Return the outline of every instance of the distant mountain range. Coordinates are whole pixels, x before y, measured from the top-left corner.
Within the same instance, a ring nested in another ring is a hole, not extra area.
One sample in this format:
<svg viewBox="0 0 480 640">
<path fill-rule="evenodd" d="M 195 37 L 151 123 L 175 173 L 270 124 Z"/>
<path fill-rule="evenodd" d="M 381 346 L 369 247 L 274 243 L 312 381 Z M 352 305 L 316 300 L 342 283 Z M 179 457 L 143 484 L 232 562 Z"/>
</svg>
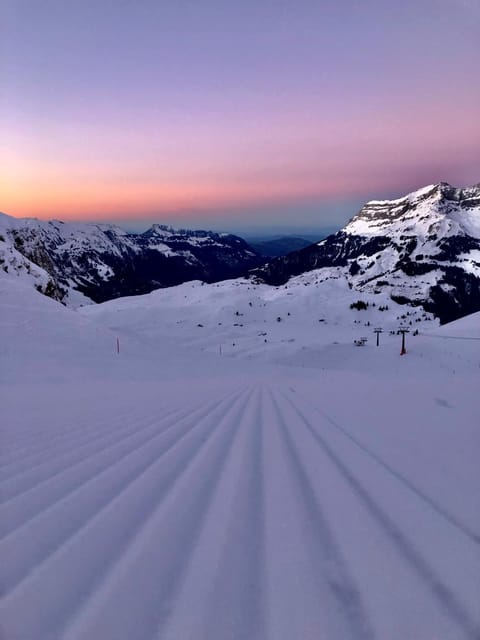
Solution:
<svg viewBox="0 0 480 640">
<path fill-rule="evenodd" d="M 17 219 L 0 213 L 0 251 L 0 265 L 6 270 L 29 271 L 37 280 L 38 288 L 55 298 L 67 302 L 78 297 L 78 292 L 97 303 L 117 297 L 147 293 L 157 288 L 176 285 L 189 280 L 200 280 L 211 282 L 237 277 L 265 261 L 242 238 L 229 234 L 204 231 L 178 230 L 162 225 L 154 225 L 142 234 L 129 233 L 117 226 L 102 224 L 78 224 L 32 219 Z"/>
<path fill-rule="evenodd" d="M 307 238 L 295 236 L 284 236 L 266 239 L 260 238 L 247 238 L 249 245 L 259 254 L 266 257 L 272 258 L 286 255 L 291 252 L 300 250 L 312 244 L 312 241 L 318 241 L 325 237 L 327 234 L 319 235 L 315 238 L 307 239 Z"/>
<path fill-rule="evenodd" d="M 286 283 L 290 277 L 318 269 L 320 278 L 328 277 L 329 273 L 343 276 L 353 290 L 374 292 L 387 291 L 392 299 L 398 302 L 422 307 L 446 322 L 480 310 L 480 184 L 469 188 L 457 189 L 445 182 L 423 188 L 400 199 L 368 202 L 356 216 L 341 230 L 318 243 L 276 259 L 253 271 L 252 275 L 262 282 L 277 286 Z"/>
<path fill-rule="evenodd" d="M 443 183 L 426 187 L 399 199 L 369 202 L 339 231 L 319 242 L 267 261 L 265 254 L 286 251 L 306 242 L 299 238 L 280 238 L 253 248 L 239 236 L 205 231 L 176 230 L 162 225 L 154 225 L 142 234 L 130 233 L 114 225 L 96 224 L 77 224 L 31 219 L 17 219 L 0 213 L 0 269 L 29 278 L 40 291 L 67 304 L 76 305 L 86 302 L 102 302 L 113 298 L 147 293 L 155 289 L 179 284 L 189 280 L 212 282 L 243 276 L 274 286 L 284 285 L 292 276 L 318 270 L 318 282 L 331 278 L 344 278 L 351 289 L 359 292 L 384 293 L 398 303 L 421 307 L 446 322 L 480 310 L 480 185 L 459 189 Z"/>
</svg>

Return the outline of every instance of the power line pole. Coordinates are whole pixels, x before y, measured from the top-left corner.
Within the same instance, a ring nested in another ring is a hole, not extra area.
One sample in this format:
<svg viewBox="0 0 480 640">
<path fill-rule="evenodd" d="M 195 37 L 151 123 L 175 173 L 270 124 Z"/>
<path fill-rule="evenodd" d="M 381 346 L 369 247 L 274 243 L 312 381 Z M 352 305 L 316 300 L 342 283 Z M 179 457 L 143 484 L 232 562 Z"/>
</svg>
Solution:
<svg viewBox="0 0 480 640">
<path fill-rule="evenodd" d="M 398 332 L 402 334 L 402 343 L 400 355 L 402 355 L 406 354 L 405 341 L 405 334 L 408 333 L 409 333 L 409 329 L 405 328 L 399 328 Z"/>
<path fill-rule="evenodd" d="M 384 331 L 380 328 L 376 328 L 375 327 L 374 332 L 376 335 L 376 345 L 378 348 L 379 344 L 379 334 L 383 332 Z"/>
</svg>

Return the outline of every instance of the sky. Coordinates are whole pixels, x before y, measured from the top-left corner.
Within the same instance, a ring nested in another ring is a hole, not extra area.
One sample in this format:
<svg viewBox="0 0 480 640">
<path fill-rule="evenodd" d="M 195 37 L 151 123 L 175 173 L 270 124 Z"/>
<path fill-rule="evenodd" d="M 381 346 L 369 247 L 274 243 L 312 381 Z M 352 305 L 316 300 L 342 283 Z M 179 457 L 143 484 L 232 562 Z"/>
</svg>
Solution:
<svg viewBox="0 0 480 640">
<path fill-rule="evenodd" d="M 445 181 L 460 187 L 480 182 L 480 0 L 253 0 L 1 0 L 0 13 L 0 210 L 11 215 L 71 220 L 112 221 L 140 229 L 155 221 L 181 226 L 249 232 L 311 230 L 343 225 L 368 199 L 397 197 L 428 184 Z"/>
</svg>

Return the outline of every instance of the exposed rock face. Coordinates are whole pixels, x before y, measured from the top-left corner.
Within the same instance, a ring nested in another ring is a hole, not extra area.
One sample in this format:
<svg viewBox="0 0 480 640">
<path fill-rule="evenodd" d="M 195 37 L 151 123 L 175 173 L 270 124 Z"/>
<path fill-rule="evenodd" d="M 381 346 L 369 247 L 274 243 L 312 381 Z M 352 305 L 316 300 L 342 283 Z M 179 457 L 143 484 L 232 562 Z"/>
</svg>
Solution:
<svg viewBox="0 0 480 640">
<path fill-rule="evenodd" d="M 291 277 L 315 269 L 341 269 L 352 288 L 359 291 L 378 291 L 387 289 L 393 299 L 411 305 L 420 305 L 446 322 L 480 310 L 480 185 L 458 190 L 444 182 L 424 188 L 397 200 L 369 202 L 342 230 L 319 243 L 284 257 L 278 258 L 251 273 L 268 284 L 281 285 Z"/>
<path fill-rule="evenodd" d="M 261 262 L 260 256 L 242 239 L 233 235 L 201 231 L 177 230 L 161 225 L 155 225 L 142 234 L 133 234 L 113 225 L 83 224 L 72 224 L 55 221 L 46 222 L 34 219 L 17 219 L 1 214 L 0 221 L 0 231 L 19 253 L 49 274 L 55 287 L 67 293 L 75 289 L 97 303 L 116 297 L 147 293 L 157 288 L 175 285 L 190 280 L 199 279 L 209 283 L 242 275 Z"/>
</svg>

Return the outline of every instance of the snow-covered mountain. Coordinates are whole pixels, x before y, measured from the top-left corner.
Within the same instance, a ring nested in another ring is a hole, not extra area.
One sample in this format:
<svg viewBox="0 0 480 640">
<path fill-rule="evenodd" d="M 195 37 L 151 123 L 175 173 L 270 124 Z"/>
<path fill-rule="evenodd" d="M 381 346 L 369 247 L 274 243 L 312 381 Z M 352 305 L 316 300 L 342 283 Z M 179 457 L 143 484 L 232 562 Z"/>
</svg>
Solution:
<svg viewBox="0 0 480 640">
<path fill-rule="evenodd" d="M 177 230 L 163 225 L 154 225 L 142 234 L 129 233 L 117 226 L 102 224 L 79 224 L 33 219 L 17 219 L 0 213 L 0 265 L 4 270 L 17 271 L 21 262 L 26 273 L 42 268 L 42 281 L 35 279 L 41 290 L 60 300 L 78 300 L 80 293 L 94 301 L 99 302 L 121 296 L 146 293 L 158 288 L 196 279 L 211 282 L 239 276 L 260 262 L 258 255 L 242 238 L 229 234 L 220 234 L 204 231 Z"/>
<path fill-rule="evenodd" d="M 444 322 L 480 310 L 480 184 L 469 188 L 458 189 L 444 183 L 426 187 L 397 200 L 371 201 L 340 231 L 317 244 L 277 259 L 254 271 L 255 275 L 266 283 L 278 285 L 286 282 L 292 276 L 320 268 L 319 279 L 328 277 L 331 269 L 346 278 L 351 288 L 360 292 L 388 292 L 392 299 L 398 302 L 422 307 L 438 316 Z"/>
</svg>

